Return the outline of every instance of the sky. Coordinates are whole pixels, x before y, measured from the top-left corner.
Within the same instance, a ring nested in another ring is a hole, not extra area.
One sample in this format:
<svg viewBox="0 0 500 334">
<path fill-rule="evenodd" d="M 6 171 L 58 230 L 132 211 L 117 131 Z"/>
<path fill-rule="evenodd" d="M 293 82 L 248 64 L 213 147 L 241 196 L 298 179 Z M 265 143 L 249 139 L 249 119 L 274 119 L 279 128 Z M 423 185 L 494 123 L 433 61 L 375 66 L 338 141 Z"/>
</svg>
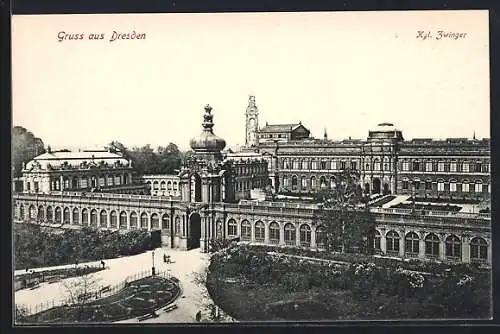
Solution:
<svg viewBox="0 0 500 334">
<path fill-rule="evenodd" d="M 23 126 L 53 147 L 100 147 L 117 140 L 130 147 L 150 144 L 155 147 L 172 142 L 187 150 L 190 138 L 200 134 L 204 104 L 213 106 L 215 133 L 232 146 L 245 143 L 245 113 L 249 95 L 255 95 L 260 125 L 302 122 L 316 138 L 322 138 L 325 127 L 330 139 L 367 138 L 368 130 L 383 122 L 393 122 L 403 133 L 405 139 L 463 137 L 490 138 L 488 11 L 414 11 L 406 12 L 241 13 L 193 14 L 45 15 L 13 16 L 12 24 L 13 125 Z M 110 41 L 114 32 L 145 34 L 145 39 L 123 39 Z M 83 39 L 57 41 L 64 34 L 84 34 Z M 438 38 L 439 31 L 463 34 L 458 38 Z M 89 34 L 102 34 L 103 40 L 89 40 Z M 425 40 L 418 37 L 419 30 L 432 35 Z"/>
</svg>

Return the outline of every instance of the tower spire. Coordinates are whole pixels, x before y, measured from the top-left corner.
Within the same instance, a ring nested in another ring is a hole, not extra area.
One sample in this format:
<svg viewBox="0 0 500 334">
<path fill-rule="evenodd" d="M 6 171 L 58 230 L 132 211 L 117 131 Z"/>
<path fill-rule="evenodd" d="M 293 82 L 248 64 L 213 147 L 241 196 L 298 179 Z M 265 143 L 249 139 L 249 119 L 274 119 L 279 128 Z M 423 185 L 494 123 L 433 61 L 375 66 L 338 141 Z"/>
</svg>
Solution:
<svg viewBox="0 0 500 334">
<path fill-rule="evenodd" d="M 473 136 L 473 140 L 476 140 L 475 131 L 474 129 Z"/>
<path fill-rule="evenodd" d="M 328 129 L 324 128 L 324 140 L 328 140 L 327 130 Z"/>
</svg>

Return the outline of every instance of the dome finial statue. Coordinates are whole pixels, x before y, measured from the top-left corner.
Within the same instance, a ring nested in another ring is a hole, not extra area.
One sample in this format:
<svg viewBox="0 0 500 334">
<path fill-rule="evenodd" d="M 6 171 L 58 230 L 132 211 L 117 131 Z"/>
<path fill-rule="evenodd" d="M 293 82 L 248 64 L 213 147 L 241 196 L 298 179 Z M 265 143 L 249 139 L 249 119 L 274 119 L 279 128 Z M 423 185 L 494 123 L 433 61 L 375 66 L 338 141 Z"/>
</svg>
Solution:
<svg viewBox="0 0 500 334">
<path fill-rule="evenodd" d="M 213 122 L 212 107 L 208 104 L 204 107 L 205 113 L 203 117 L 204 120 L 202 124 L 203 130 L 201 135 L 192 139 L 190 143 L 191 148 L 196 151 L 201 151 L 220 152 L 224 148 L 226 144 L 224 140 L 214 135 L 213 130 L 214 124 Z"/>
</svg>

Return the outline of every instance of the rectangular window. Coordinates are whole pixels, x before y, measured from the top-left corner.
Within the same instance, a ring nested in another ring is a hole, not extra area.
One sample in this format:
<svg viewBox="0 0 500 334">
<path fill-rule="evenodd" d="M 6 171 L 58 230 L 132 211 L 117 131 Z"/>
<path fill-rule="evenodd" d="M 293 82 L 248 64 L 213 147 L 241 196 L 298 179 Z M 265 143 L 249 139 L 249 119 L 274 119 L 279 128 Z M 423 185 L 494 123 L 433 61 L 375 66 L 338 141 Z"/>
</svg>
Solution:
<svg viewBox="0 0 500 334">
<path fill-rule="evenodd" d="M 27 184 L 27 191 L 30 191 L 30 182 L 27 182 L 26 186 Z"/>
<path fill-rule="evenodd" d="M 331 165 L 331 169 L 334 170 L 338 169 L 337 168 L 337 161 L 333 160 Z"/>
<path fill-rule="evenodd" d="M 87 188 L 88 186 L 87 180 L 86 178 L 82 178 L 80 181 L 80 186 L 81 184 L 80 188 Z"/>
<path fill-rule="evenodd" d="M 432 190 L 432 182 L 428 181 L 426 181 L 425 185 L 425 189 L 428 190 Z"/>
<path fill-rule="evenodd" d="M 414 181 L 413 183 L 415 190 L 419 190 L 420 186 L 420 182 L 418 181 Z"/>
<path fill-rule="evenodd" d="M 462 192 L 469 192 L 469 185 L 468 183 L 464 183 L 462 186 Z"/>
<path fill-rule="evenodd" d="M 409 163 L 407 162 L 403 162 L 403 166 L 402 167 L 403 171 L 409 171 Z"/>
<path fill-rule="evenodd" d="M 100 187 L 104 187 L 105 185 L 105 179 L 104 177 L 100 177 L 99 180 L 99 185 Z"/>
<path fill-rule="evenodd" d="M 412 170 L 415 171 L 420 171 L 420 165 L 418 161 L 414 161 L 413 163 Z"/>
<path fill-rule="evenodd" d="M 35 192 L 38 192 L 39 190 L 39 182 L 35 181 L 34 184 L 34 188 Z"/>
<path fill-rule="evenodd" d="M 438 182 L 437 187 L 438 185 L 438 189 L 436 190 L 440 191 L 444 191 L 444 183 L 442 182 Z"/>
<path fill-rule="evenodd" d="M 345 161 L 341 161 L 340 164 L 340 166 L 341 164 L 340 169 L 343 170 L 346 168 L 346 162 Z"/>
<path fill-rule="evenodd" d="M 439 162 L 438 165 L 438 172 L 444 172 L 444 162 Z"/>
<path fill-rule="evenodd" d="M 475 172 L 481 172 L 482 170 L 482 164 L 479 162 L 478 161 L 475 165 Z"/>
<path fill-rule="evenodd" d="M 402 181 L 402 188 L 403 190 L 407 190 L 408 188 L 408 181 Z"/>
<path fill-rule="evenodd" d="M 482 192 L 482 184 L 478 183 L 476 183 L 475 186 L 475 192 L 478 193 Z"/>
<path fill-rule="evenodd" d="M 450 184 L 450 192 L 456 192 L 457 188 L 456 185 L 457 184 L 453 182 L 451 183 Z"/>
<path fill-rule="evenodd" d="M 316 161 L 312 161 L 311 168 L 311 169 L 316 170 L 318 166 L 317 162 Z"/>
<path fill-rule="evenodd" d="M 450 162 L 450 172 L 456 172 L 457 170 L 457 166 L 456 162 L 452 162 L 451 164 Z"/>
<path fill-rule="evenodd" d="M 488 192 L 488 185 L 486 184 L 482 184 L 482 192 Z"/>
<path fill-rule="evenodd" d="M 469 172 L 469 163 L 463 163 L 462 168 L 462 172 L 466 172 L 465 173 Z"/>
<path fill-rule="evenodd" d="M 115 176 L 115 180 L 114 184 L 116 185 L 120 185 L 121 184 L 120 180 L 120 176 Z"/>
<path fill-rule="evenodd" d="M 352 161 L 351 164 L 351 168 L 352 170 L 356 170 L 357 169 L 357 165 L 356 161 Z"/>
<path fill-rule="evenodd" d="M 433 170 L 432 162 L 427 162 L 426 165 L 426 171 L 430 172 L 434 171 Z"/>
<path fill-rule="evenodd" d="M 321 161 L 320 165 L 321 163 L 321 170 L 326 170 L 327 169 L 326 166 L 326 161 Z"/>
<path fill-rule="evenodd" d="M 375 162 L 374 165 L 374 169 L 375 171 L 379 171 L 380 169 L 380 163 L 379 162 Z"/>
<path fill-rule="evenodd" d="M 490 172 L 489 171 L 489 164 L 482 164 L 482 167 L 481 172 L 486 173 Z"/>
</svg>

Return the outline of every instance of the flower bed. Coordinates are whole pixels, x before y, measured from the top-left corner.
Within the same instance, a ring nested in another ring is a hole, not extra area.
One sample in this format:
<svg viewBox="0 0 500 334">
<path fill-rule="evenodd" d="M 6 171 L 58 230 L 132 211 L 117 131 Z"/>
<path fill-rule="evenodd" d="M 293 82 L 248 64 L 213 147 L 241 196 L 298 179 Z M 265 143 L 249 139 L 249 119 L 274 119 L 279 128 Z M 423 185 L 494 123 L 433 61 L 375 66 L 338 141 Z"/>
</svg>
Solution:
<svg viewBox="0 0 500 334">
<path fill-rule="evenodd" d="M 392 319 L 400 317 L 413 318 L 449 318 L 453 317 L 486 318 L 491 315 L 490 302 L 491 298 L 490 271 L 454 266 L 445 271 L 431 271 L 429 276 L 388 262 L 388 267 L 373 261 L 357 261 L 351 264 L 338 264 L 291 257 L 279 252 L 268 253 L 266 247 L 238 245 L 223 250 L 213 255 L 211 259 L 207 281 L 207 288 L 213 300 L 229 315 L 239 320 L 287 320 Z M 386 305 L 399 305 L 395 309 Z M 237 279 L 227 280 L 228 276 Z"/>
<path fill-rule="evenodd" d="M 131 282 L 131 284 L 113 295 L 84 304 L 55 307 L 39 313 L 21 318 L 16 320 L 21 323 L 63 323 L 86 322 L 112 322 L 139 316 L 149 313 L 170 303 L 178 297 L 180 290 L 178 284 L 174 284 L 170 279 L 159 276 L 151 276 Z M 171 290 L 166 293 L 155 293 L 159 290 L 164 291 L 167 287 Z M 132 287 L 137 285 L 137 290 Z"/>
</svg>

